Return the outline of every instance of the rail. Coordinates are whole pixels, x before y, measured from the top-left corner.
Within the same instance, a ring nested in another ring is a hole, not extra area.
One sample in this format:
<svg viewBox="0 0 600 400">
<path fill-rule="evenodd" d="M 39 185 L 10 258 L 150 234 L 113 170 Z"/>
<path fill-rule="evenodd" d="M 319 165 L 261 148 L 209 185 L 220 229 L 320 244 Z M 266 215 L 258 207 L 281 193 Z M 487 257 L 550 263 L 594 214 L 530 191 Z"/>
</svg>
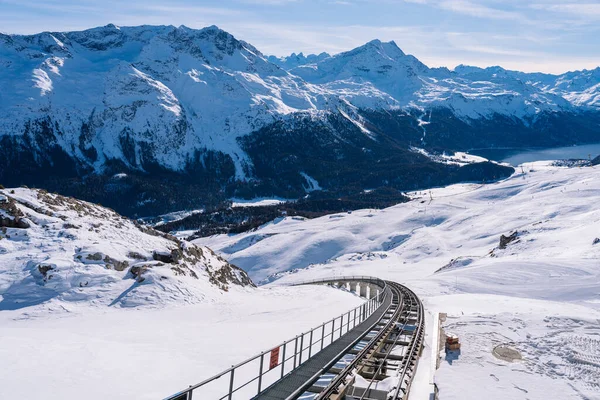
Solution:
<svg viewBox="0 0 600 400">
<path fill-rule="evenodd" d="M 203 381 L 164 399 L 167 400 L 192 400 L 193 394 L 200 394 L 200 399 L 212 398 L 221 400 L 246 399 L 259 395 L 262 390 L 290 373 L 313 355 L 317 353 L 347 333 L 371 315 L 383 303 L 387 285 L 385 281 L 377 278 L 366 276 L 352 276 L 332 279 L 320 279 L 296 283 L 293 286 L 321 283 L 353 282 L 374 284 L 382 289 L 363 304 L 287 341 L 277 346 L 262 352 L 226 370 Z M 229 377 L 225 381 L 219 378 Z"/>
<path fill-rule="evenodd" d="M 408 352 L 410 359 L 405 365 L 400 376 L 400 383 L 396 389 L 393 398 L 394 400 L 399 399 L 407 399 L 412 383 L 412 379 L 416 370 L 420 353 L 423 347 L 424 331 L 424 309 L 421 301 L 413 291 L 405 287 L 404 290 L 414 298 L 418 306 L 417 325 L 416 323 L 417 328 L 416 332 L 412 335 L 410 346 L 410 350 Z M 402 390 L 402 383 L 406 383 L 406 388 Z M 409 373 L 412 374 L 409 379 L 405 380 L 406 377 Z M 410 364 L 414 358 L 414 365 L 410 366 Z"/>
<path fill-rule="evenodd" d="M 318 394 L 315 398 L 315 400 L 320 399 L 325 399 L 337 390 L 338 386 L 342 384 L 348 375 L 353 371 L 359 361 L 360 362 L 371 350 L 373 345 L 378 342 L 386 329 L 382 329 L 376 336 L 372 338 L 356 356 L 332 381 L 324 391 Z M 300 387 L 285 400 L 295 399 L 307 389 L 319 376 L 324 371 L 321 371 L 309 379 L 304 385 Z M 323 370 L 329 369 L 337 360 L 337 358 L 330 362 L 330 364 L 324 367 Z M 395 318 L 390 318 L 386 326 L 386 327 L 392 324 Z M 386 312 L 392 308 L 394 304 L 390 304 Z M 349 350 L 347 348 L 340 356 L 340 357 Z M 399 312 L 400 308 L 399 306 L 395 314 Z"/>
<path fill-rule="evenodd" d="M 333 372 L 335 376 L 323 389 L 319 389 L 315 384 L 326 372 L 332 373 L 331 367 L 346 354 L 353 345 L 352 344 L 326 364 L 284 398 L 291 400 L 300 398 L 305 394 L 314 393 L 311 398 L 315 400 L 333 399 L 351 393 L 350 398 L 362 400 L 376 398 L 383 395 L 379 389 L 375 390 L 375 394 L 371 391 L 374 384 L 379 382 L 383 369 L 389 367 L 388 362 L 395 347 L 404 339 L 403 332 L 412 332 L 410 341 L 406 344 L 406 351 L 401 359 L 395 356 L 391 366 L 397 366 L 397 384 L 392 391 L 388 393 L 389 399 L 398 400 L 407 400 L 417 367 L 424 336 L 424 312 L 422 303 L 415 293 L 406 287 L 393 282 L 387 282 L 392 292 L 392 301 L 385 314 L 393 313 L 384 325 L 355 356 L 342 370 Z M 355 374 L 362 375 L 361 370 L 366 367 L 373 368 L 368 374 L 372 376 L 367 386 L 354 388 Z M 386 352 L 380 352 L 384 347 Z M 383 348 L 381 343 L 386 343 Z"/>
</svg>

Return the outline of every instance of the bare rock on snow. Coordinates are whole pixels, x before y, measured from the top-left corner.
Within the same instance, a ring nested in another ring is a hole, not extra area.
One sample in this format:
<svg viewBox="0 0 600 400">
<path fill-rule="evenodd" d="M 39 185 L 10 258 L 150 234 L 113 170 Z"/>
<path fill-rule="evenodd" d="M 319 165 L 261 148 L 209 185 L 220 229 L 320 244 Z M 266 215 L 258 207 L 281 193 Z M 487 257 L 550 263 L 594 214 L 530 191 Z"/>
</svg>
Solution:
<svg viewBox="0 0 600 400">
<path fill-rule="evenodd" d="M 513 232 L 509 236 L 501 235 L 500 240 L 499 249 L 506 249 L 507 245 L 510 243 L 516 241 L 519 236 L 518 230 Z"/>
<path fill-rule="evenodd" d="M 16 205 L 14 200 L 8 196 L 2 195 L 0 198 L 0 227 L 26 229 L 30 227 L 29 223 L 23 219 L 24 215 L 19 209 Z"/>
</svg>

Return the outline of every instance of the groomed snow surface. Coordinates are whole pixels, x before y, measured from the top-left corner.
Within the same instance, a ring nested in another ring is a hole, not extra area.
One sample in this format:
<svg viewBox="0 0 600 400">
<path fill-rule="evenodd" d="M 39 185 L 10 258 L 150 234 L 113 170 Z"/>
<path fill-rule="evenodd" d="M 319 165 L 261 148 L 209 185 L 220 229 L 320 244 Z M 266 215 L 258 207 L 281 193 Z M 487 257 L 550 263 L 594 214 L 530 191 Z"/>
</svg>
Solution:
<svg viewBox="0 0 600 400">
<path fill-rule="evenodd" d="M 26 312 L 0 311 L 0 399 L 22 398 L 52 400 L 78 399 L 95 400 L 119 399 L 154 400 L 165 398 L 227 368 L 312 328 L 361 304 L 363 300 L 353 294 L 322 286 L 305 287 L 233 290 L 210 302 L 184 306 L 170 306 L 160 309 L 139 308 L 135 309 L 116 308 L 106 309 L 72 306 L 70 312 L 41 314 L 30 316 Z"/>
<path fill-rule="evenodd" d="M 327 216 L 312 220 L 286 218 L 266 225 L 256 231 L 234 236 L 216 236 L 195 241 L 213 248 L 229 260 L 249 271 L 256 282 L 276 273 L 275 285 L 312 278 L 359 274 L 372 275 L 397 281 L 411 287 L 422 299 L 427 311 L 427 332 L 426 345 L 411 399 L 428 399 L 433 387 L 430 383 L 431 330 L 435 313 L 444 312 L 449 315 L 443 329 L 459 335 L 462 343 L 461 354 L 443 357 L 435 378 L 441 400 L 488 399 L 600 399 L 600 244 L 593 243 L 600 234 L 600 171 L 598 167 L 572 168 L 553 167 L 550 162 L 524 164 L 523 169 L 505 181 L 489 185 L 459 185 L 411 194 L 413 201 L 383 210 L 364 210 Z M 510 363 L 496 358 L 492 353 L 495 346 L 504 344 L 520 352 L 523 360 Z M 501 235 L 509 236 L 515 230 L 518 237 L 504 249 L 499 249 Z"/>
<path fill-rule="evenodd" d="M 413 201 L 383 210 L 362 210 L 312 219 L 282 218 L 249 233 L 198 239 L 195 244 L 207 246 L 249 272 L 256 282 L 275 274 L 279 279 L 259 289 L 232 287 L 230 291 L 206 298 L 203 303 L 183 306 L 170 302 L 158 307 L 91 307 L 85 303 L 70 303 L 68 311 L 40 306 L 0 311 L 0 349 L 2 398 L 79 399 L 83 393 L 86 399 L 124 398 L 155 399 L 171 394 L 356 306 L 361 301 L 351 294 L 325 287 L 289 288 L 281 285 L 305 279 L 358 274 L 393 279 L 414 289 L 426 306 L 427 338 L 410 399 L 428 399 L 434 387 L 430 385 L 433 319 L 438 311 L 449 314 L 443 328 L 459 336 L 463 346 L 459 355 L 443 356 L 434 377 L 442 400 L 489 399 L 496 400 L 600 399 L 600 243 L 594 244 L 600 233 L 600 167 L 571 168 L 555 167 L 548 162 L 525 164 L 522 170 L 503 182 L 483 186 L 464 184 L 411 194 Z M 522 359 L 511 363 L 495 357 L 492 350 L 502 344 L 520 352 Z M 500 250 L 500 236 L 517 231 L 516 238 Z"/>
</svg>

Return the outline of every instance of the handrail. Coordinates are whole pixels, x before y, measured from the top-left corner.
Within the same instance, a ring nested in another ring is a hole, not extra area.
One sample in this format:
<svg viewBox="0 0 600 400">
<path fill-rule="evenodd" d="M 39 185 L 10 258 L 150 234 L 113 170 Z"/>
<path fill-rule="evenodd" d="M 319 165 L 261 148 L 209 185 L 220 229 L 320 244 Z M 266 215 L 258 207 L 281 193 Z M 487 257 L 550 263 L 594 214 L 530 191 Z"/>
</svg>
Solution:
<svg viewBox="0 0 600 400">
<path fill-rule="evenodd" d="M 191 400 L 193 391 L 214 381 L 226 375 L 230 375 L 230 381 L 228 393 L 219 399 L 231 400 L 235 392 L 258 380 L 258 390 L 257 394 L 261 392 L 262 377 L 277 368 L 281 368 L 280 379 L 285 376 L 302 364 L 303 353 L 308 350 L 308 359 L 313 355 L 313 346 L 320 344 L 320 349 L 315 350 L 314 355 L 325 347 L 326 338 L 328 342 L 327 346 L 334 342 L 337 333 L 339 338 L 348 332 L 370 316 L 383 302 L 387 286 L 386 282 L 378 278 L 367 276 L 346 276 L 326 279 L 319 279 L 291 284 L 291 286 L 305 285 L 316 283 L 328 283 L 356 281 L 360 282 L 373 283 L 384 289 L 359 306 L 334 318 L 279 345 L 262 352 L 239 363 L 199 383 L 166 398 L 164 400 Z M 234 388 L 235 371 L 240 368 L 260 359 L 259 373 L 240 385 Z M 264 371 L 264 356 L 284 348 L 281 362 L 279 362 L 279 356 L 277 353 L 277 364 Z M 285 363 L 293 359 L 294 368 L 285 374 Z M 294 342 L 293 354 L 286 358 L 287 345 Z M 317 330 L 321 330 L 321 338 L 313 342 L 313 336 Z M 308 346 L 304 347 L 303 341 L 306 336 L 310 337 Z M 325 335 L 325 327 L 331 324 L 331 331 Z M 339 320 L 339 327 L 335 330 L 335 323 Z M 353 313 L 354 317 L 351 321 L 349 316 Z M 344 333 L 344 319 L 346 315 L 345 327 L 346 329 Z M 299 338 L 301 338 L 300 348 L 298 349 Z"/>
<path fill-rule="evenodd" d="M 296 398 L 306 390 L 323 372 L 327 370 L 341 357 L 350 349 L 353 348 L 358 341 L 362 340 L 362 336 L 354 342 L 350 344 L 344 349 L 329 363 L 315 374 L 302 386 L 298 388 L 290 395 L 285 400 L 290 400 Z M 343 380 L 346 374 L 354 369 L 355 364 L 366 354 L 371 350 L 372 345 L 378 341 L 380 336 L 383 332 L 383 329 L 379 334 L 372 338 L 366 346 L 355 356 L 354 360 L 347 365 L 336 377 L 330 384 L 330 386 L 334 387 L 334 381 Z M 391 301 L 384 314 L 388 312 L 393 305 Z M 370 329 L 371 329 L 380 322 L 378 321 L 372 325 Z M 387 290 L 384 295 L 384 299 L 388 295 Z M 394 320 L 391 318 L 388 325 Z M 317 397 L 321 397 L 322 393 L 320 393 Z M 390 291 L 389 295 L 391 295 Z"/>
<path fill-rule="evenodd" d="M 348 281 L 359 281 L 371 283 L 375 283 L 383 289 L 387 286 L 387 282 L 379 278 L 370 276 L 340 276 L 342 277 L 326 278 L 316 279 L 291 283 L 289 286 L 295 286 L 306 285 L 316 283 L 330 283 Z"/>
</svg>

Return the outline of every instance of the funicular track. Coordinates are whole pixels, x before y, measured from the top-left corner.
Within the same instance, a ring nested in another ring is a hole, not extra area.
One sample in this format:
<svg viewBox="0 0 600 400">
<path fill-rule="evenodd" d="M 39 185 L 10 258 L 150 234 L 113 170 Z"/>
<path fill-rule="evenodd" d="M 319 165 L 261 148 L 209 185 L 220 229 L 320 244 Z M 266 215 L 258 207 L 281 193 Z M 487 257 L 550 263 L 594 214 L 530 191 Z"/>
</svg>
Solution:
<svg viewBox="0 0 600 400">
<path fill-rule="evenodd" d="M 423 307 L 417 296 L 407 288 L 394 282 L 386 281 L 392 296 L 390 304 L 375 326 L 350 349 L 337 359 L 324 366 L 323 371 L 319 376 L 313 376 L 285 399 L 322 400 L 330 399 L 367 400 L 407 399 L 423 343 L 424 327 Z M 335 376 L 328 381 L 322 376 Z M 257 399 L 264 398 L 259 395 Z M 324 381 L 328 384 L 319 383 Z"/>
<path fill-rule="evenodd" d="M 366 304 L 360 318 L 351 319 L 351 313 L 347 312 L 347 319 L 341 318 L 347 325 L 344 333 L 339 325 L 339 338 L 333 341 L 335 320 L 331 328 L 331 343 L 310 355 L 302 362 L 302 341 L 300 341 L 300 362 L 296 366 L 296 354 L 293 355 L 293 369 L 288 372 L 285 367 L 286 351 L 284 346 L 281 361 L 281 375 L 262 391 L 260 382 L 267 376 L 263 367 L 265 356 L 270 352 L 264 352 L 212 378 L 168 398 L 166 400 L 191 400 L 193 391 L 222 377 L 230 377 L 229 391 L 222 396 L 210 396 L 216 399 L 254 399 L 269 400 L 273 399 L 332 400 L 403 400 L 407 399 L 422 347 L 424 332 L 424 313 L 422 303 L 410 289 L 397 283 L 370 277 L 337 277 L 339 278 L 299 283 L 299 285 L 318 284 L 342 285 L 351 282 L 376 285 L 382 290 Z M 233 383 L 236 369 L 259 359 L 261 373 L 237 388 Z M 239 389 L 246 387 L 258 381 L 258 390 L 252 395 L 243 394 Z M 304 348 L 313 349 L 313 334 L 311 330 L 309 345 Z M 193 398 L 208 398 L 201 395 Z"/>
</svg>

